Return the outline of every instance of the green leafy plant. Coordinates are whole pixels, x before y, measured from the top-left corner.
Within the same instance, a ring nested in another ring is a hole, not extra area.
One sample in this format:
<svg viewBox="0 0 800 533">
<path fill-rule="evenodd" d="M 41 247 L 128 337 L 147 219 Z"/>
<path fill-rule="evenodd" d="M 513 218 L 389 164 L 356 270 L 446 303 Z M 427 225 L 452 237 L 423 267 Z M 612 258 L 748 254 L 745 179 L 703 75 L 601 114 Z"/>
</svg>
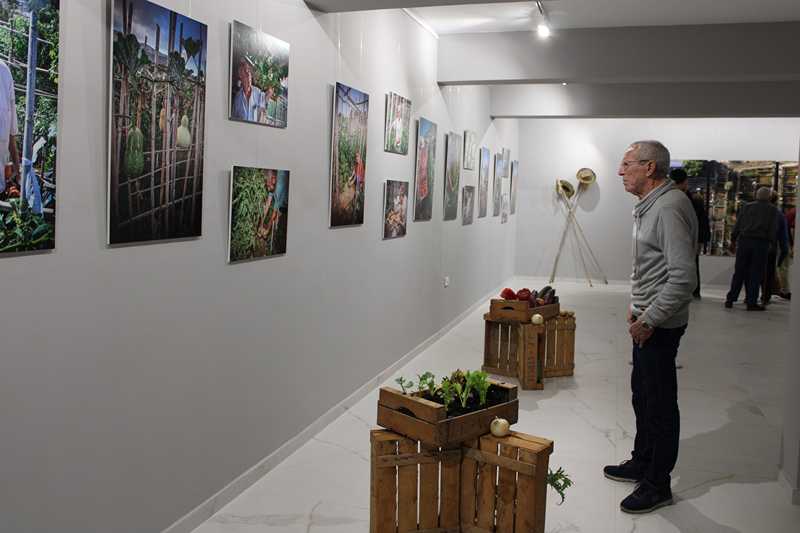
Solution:
<svg viewBox="0 0 800 533">
<path fill-rule="evenodd" d="M 455 397 L 455 389 L 452 383 L 449 378 L 445 377 L 442 381 L 439 387 L 444 405 L 446 410 L 449 408 L 450 404 L 454 401 Z"/>
<path fill-rule="evenodd" d="M 407 380 L 401 376 L 394 381 L 401 387 L 403 394 L 407 394 L 413 388 L 414 384 L 412 380 Z"/>
<path fill-rule="evenodd" d="M 53 226 L 46 221 L 43 216 L 32 212 L 26 201 L 16 198 L 9 200 L 11 211 L 7 212 L 0 212 L 0 252 L 18 252 L 45 249 L 51 247 L 54 236 Z"/>
<path fill-rule="evenodd" d="M 236 167 L 234 173 L 233 188 L 231 246 L 231 260 L 235 261 L 253 257 L 258 242 L 258 225 L 268 194 L 264 181 L 264 174 L 258 169 L 252 168 Z"/>
<path fill-rule="evenodd" d="M 548 473 L 547 481 L 548 485 L 554 489 L 558 493 L 561 498 L 559 505 L 565 501 L 565 491 L 574 484 L 573 483 L 569 476 L 564 471 L 560 466 L 555 473 L 550 469 Z"/>
<path fill-rule="evenodd" d="M 490 384 L 488 380 L 488 374 L 481 371 L 475 371 L 469 372 L 466 373 L 466 380 L 469 388 L 477 392 L 480 406 L 485 406 L 487 402 L 487 395 Z"/>
<path fill-rule="evenodd" d="M 434 396 L 436 388 L 435 375 L 427 370 L 426 372 L 421 375 L 417 375 L 418 379 L 418 392 L 420 393 L 427 392 L 432 398 Z"/>
</svg>

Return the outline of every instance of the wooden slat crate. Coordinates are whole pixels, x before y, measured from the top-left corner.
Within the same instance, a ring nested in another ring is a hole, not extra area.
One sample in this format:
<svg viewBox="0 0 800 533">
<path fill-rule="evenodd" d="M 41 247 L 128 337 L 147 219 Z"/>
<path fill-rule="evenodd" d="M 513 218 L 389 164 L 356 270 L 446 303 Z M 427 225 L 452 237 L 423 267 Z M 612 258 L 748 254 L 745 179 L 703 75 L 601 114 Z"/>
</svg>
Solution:
<svg viewBox="0 0 800 533">
<path fill-rule="evenodd" d="M 445 407 L 438 403 L 426 400 L 414 394 L 404 394 L 400 391 L 389 387 L 382 387 L 379 392 L 377 420 L 378 425 L 432 446 L 454 447 L 467 440 L 476 438 L 484 433 L 493 419 L 498 417 L 507 419 L 512 424 L 518 420 L 519 403 L 517 397 L 517 385 L 491 380 L 490 396 L 496 394 L 502 398 L 502 403 L 475 412 L 448 418 Z"/>
<path fill-rule="evenodd" d="M 563 312 L 553 319 L 546 321 L 545 343 L 547 343 L 544 362 L 544 378 L 571 376 L 574 374 L 574 362 L 576 322 L 574 313 L 568 312 Z"/>
<path fill-rule="evenodd" d="M 535 326 L 529 322 L 525 323 L 505 320 L 499 321 L 491 319 L 489 314 L 485 314 L 485 338 L 483 371 L 495 375 L 517 378 L 523 390 L 541 390 L 543 386 L 543 378 L 544 358 L 539 346 L 540 338 Z"/>
<path fill-rule="evenodd" d="M 371 434 L 371 482 L 370 533 L 544 533 L 548 464 L 553 448 L 552 441 L 514 432 L 504 439 L 486 435 L 468 442 L 455 450 L 430 447 L 387 430 L 373 430 Z"/>
<path fill-rule="evenodd" d="M 545 319 L 556 317 L 560 312 L 560 305 L 558 303 L 531 308 L 526 301 L 495 299 L 490 300 L 490 308 L 489 315 L 492 320 L 511 320 L 519 322 L 530 322 L 531 318 L 534 314 L 540 314 Z"/>
</svg>

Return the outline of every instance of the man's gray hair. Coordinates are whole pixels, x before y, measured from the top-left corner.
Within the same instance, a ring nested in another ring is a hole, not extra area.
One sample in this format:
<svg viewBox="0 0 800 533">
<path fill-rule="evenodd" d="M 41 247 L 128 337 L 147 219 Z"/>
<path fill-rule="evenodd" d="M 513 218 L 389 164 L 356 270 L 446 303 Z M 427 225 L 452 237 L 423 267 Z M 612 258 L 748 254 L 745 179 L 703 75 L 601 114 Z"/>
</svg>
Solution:
<svg viewBox="0 0 800 533">
<path fill-rule="evenodd" d="M 667 177 L 670 170 L 670 165 L 671 159 L 669 150 L 660 142 L 655 140 L 643 140 L 632 143 L 631 147 L 637 150 L 637 158 L 640 160 L 651 160 L 655 162 L 656 166 L 656 175 L 660 177 Z"/>
<path fill-rule="evenodd" d="M 768 187 L 760 187 L 756 193 L 756 200 L 761 201 L 770 201 L 772 193 L 772 189 Z"/>
</svg>

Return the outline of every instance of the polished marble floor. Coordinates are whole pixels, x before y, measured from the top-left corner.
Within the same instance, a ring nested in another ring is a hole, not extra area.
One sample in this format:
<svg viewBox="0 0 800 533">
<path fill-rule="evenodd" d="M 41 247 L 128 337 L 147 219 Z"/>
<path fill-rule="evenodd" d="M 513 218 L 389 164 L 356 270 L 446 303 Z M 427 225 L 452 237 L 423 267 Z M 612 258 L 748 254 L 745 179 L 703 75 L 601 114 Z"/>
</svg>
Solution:
<svg viewBox="0 0 800 533">
<path fill-rule="evenodd" d="M 723 310 L 721 293 L 707 292 L 702 301 L 693 304 L 690 327 L 682 343 L 679 377 L 682 424 L 680 457 L 672 479 L 677 504 L 637 518 L 619 512 L 618 503 L 633 487 L 604 479 L 601 467 L 629 457 L 634 429 L 629 390 L 629 341 L 624 324 L 628 287 L 622 286 L 589 287 L 562 282 L 559 286 L 563 307 L 575 311 L 578 319 L 575 377 L 548 380 L 544 391 L 520 393 L 520 419 L 513 429 L 553 439 L 556 443 L 550 466 L 563 466 L 575 482 L 562 506 L 552 490 L 548 496 L 546 527 L 548 533 L 584 532 L 589 533 L 794 533 L 800 531 L 800 507 L 789 504 L 789 491 L 778 478 L 783 398 L 782 372 L 789 307 L 785 302 L 776 302 L 767 313 L 749 313 L 740 308 Z M 369 429 L 375 427 L 377 390 L 371 393 L 197 529 L 194 533 L 367 533 L 369 517 Z M 428 369 L 440 376 L 455 368 L 479 368 L 482 360 L 483 331 L 482 308 L 472 314 L 398 373 L 409 378 Z M 540 286 L 543 282 L 521 280 L 514 285 Z"/>
</svg>

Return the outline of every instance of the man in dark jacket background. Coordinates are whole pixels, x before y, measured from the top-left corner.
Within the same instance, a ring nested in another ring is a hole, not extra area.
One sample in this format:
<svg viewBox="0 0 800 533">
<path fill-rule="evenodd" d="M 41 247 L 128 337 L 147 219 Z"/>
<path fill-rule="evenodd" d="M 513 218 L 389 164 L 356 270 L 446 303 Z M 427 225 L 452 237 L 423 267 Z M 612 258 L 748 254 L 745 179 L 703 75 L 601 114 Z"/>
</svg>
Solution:
<svg viewBox="0 0 800 533">
<path fill-rule="evenodd" d="M 759 304 L 759 291 L 765 272 L 770 246 L 775 243 L 778 229 L 778 209 L 770 203 L 771 189 L 762 186 L 756 193 L 756 201 L 744 205 L 739 211 L 732 235 L 731 248 L 736 254 L 735 271 L 732 280 L 730 290 L 726 298 L 725 307 L 730 308 L 738 299 L 743 283 L 746 290 L 747 311 L 764 311 L 765 307 Z"/>
<path fill-rule="evenodd" d="M 699 257 L 700 253 L 704 247 L 710 240 L 710 226 L 705 204 L 703 200 L 698 195 L 693 195 L 689 189 L 688 175 L 683 168 L 675 168 L 670 173 L 670 177 L 676 187 L 684 192 L 692 203 L 698 222 L 698 244 L 697 253 L 695 258 L 697 281 L 697 286 L 693 294 L 694 298 L 698 299 L 701 297 L 700 288 L 700 276 Z"/>
</svg>

